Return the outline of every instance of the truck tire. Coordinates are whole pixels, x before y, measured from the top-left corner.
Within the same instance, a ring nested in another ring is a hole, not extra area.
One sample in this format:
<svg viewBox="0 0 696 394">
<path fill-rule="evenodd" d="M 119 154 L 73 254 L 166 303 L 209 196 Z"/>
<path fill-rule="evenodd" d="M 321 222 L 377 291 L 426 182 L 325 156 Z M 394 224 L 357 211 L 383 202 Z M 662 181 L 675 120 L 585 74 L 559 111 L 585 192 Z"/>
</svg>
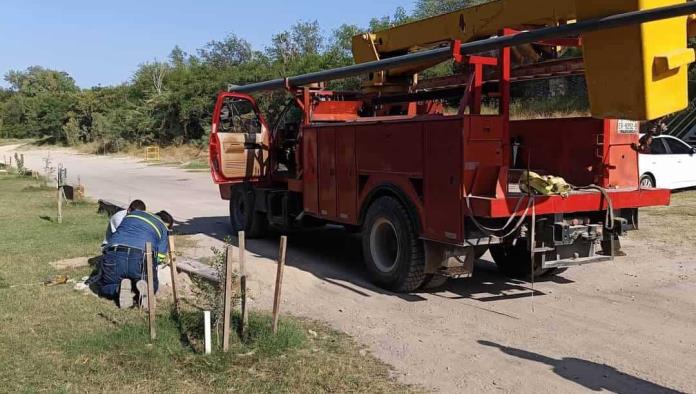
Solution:
<svg viewBox="0 0 696 394">
<path fill-rule="evenodd" d="M 255 210 L 255 198 L 253 188 L 247 185 L 237 185 L 232 187 L 230 203 L 230 223 L 235 234 L 240 231 L 244 231 L 247 238 L 261 238 L 266 236 L 268 231 L 268 220 L 266 214 Z"/>
<path fill-rule="evenodd" d="M 417 227 L 407 209 L 395 198 L 386 196 L 378 199 L 372 203 L 367 212 L 362 234 L 363 253 L 366 266 L 371 279 L 375 284 L 385 289 L 397 292 L 409 292 L 414 291 L 422 285 L 426 278 L 424 271 L 425 265 L 423 244 L 418 236 Z"/>
<path fill-rule="evenodd" d="M 532 276 L 530 253 L 527 249 L 526 242 L 519 240 L 516 245 L 509 244 L 491 245 L 490 251 L 494 261 L 499 271 L 508 276 L 516 278 L 528 278 Z M 534 277 L 540 277 L 550 275 L 556 272 L 556 269 L 541 269 L 541 259 L 535 259 L 534 270 Z"/>
</svg>

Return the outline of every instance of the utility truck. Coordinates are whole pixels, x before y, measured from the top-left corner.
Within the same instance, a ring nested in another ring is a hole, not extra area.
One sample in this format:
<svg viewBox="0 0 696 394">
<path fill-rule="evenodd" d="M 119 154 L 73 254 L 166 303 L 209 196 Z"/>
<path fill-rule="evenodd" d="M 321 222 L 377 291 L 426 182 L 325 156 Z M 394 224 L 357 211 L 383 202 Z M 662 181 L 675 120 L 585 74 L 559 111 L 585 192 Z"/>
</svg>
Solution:
<svg viewBox="0 0 696 394">
<path fill-rule="evenodd" d="M 659 118 L 687 107 L 687 65 L 694 61 L 694 51 L 687 48 L 687 15 L 696 11 L 695 4 L 676 0 L 500 0 L 382 31 L 356 36 L 353 40 L 354 66 L 243 86 L 231 86 L 219 95 L 215 106 L 210 143 L 210 161 L 213 180 L 219 186 L 222 199 L 229 200 L 231 227 L 252 237 L 263 237 L 270 226 L 284 230 L 333 224 L 361 234 L 364 259 L 371 280 L 385 289 L 408 292 L 450 277 L 464 277 L 473 274 L 474 260 L 489 249 L 496 264 L 506 274 L 517 276 L 547 275 L 569 266 L 612 260 L 620 251 L 619 237 L 638 228 L 638 208 L 670 204 L 670 191 L 640 186 L 638 168 L 639 121 Z M 516 81 L 581 74 L 585 74 L 593 117 L 552 119 L 510 120 L 510 85 Z M 268 124 L 249 93 L 285 88 L 291 100 L 274 125 Z M 363 87 L 357 92 L 327 91 L 323 82 L 362 75 Z M 445 61 L 454 61 L 458 73 L 435 79 L 419 79 L 419 72 Z M 545 175 L 565 178 L 564 192 L 545 192 L 531 185 Z M 563 58 L 564 48 L 581 47 L 583 58 Z"/>
</svg>

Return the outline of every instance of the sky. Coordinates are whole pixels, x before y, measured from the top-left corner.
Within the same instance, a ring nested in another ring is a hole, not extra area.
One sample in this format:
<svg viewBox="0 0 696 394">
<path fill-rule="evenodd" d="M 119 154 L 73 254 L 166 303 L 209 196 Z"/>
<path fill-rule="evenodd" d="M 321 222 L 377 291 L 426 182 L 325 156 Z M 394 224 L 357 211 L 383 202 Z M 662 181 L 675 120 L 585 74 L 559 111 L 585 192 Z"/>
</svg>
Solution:
<svg viewBox="0 0 696 394">
<path fill-rule="evenodd" d="M 348 2 L 327 0 L 258 0 L 254 1 L 220 0 L 216 1 L 154 0 L 3 0 L 0 12 L 0 77 L 13 69 L 21 70 L 36 65 L 68 72 L 77 82 L 80 87 L 105 86 L 127 82 L 139 64 L 157 59 L 165 60 L 173 47 L 178 44 L 185 52 L 192 53 L 211 40 L 220 40 L 231 32 L 248 40 L 257 50 L 269 44 L 273 35 L 286 29 L 299 20 L 308 21 L 317 20 L 326 33 L 345 23 L 365 26 L 371 18 L 392 14 L 398 6 L 412 9 L 413 0 L 352 0 Z M 0 86 L 8 87 L 3 79 Z"/>
</svg>

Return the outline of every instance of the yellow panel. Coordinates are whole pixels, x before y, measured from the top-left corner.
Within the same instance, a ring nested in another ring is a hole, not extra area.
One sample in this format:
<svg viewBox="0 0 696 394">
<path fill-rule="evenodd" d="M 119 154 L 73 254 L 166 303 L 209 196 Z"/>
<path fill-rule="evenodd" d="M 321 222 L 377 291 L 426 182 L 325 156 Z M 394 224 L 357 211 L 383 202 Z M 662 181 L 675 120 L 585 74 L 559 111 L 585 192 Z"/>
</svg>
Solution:
<svg viewBox="0 0 696 394">
<path fill-rule="evenodd" d="M 584 57 L 587 81 L 593 116 L 600 118 L 620 118 L 636 120 L 652 120 L 684 109 L 688 104 L 687 79 L 687 65 L 695 60 L 693 51 L 687 49 L 687 17 L 670 19 L 591 33 L 583 35 Z M 620 13 L 684 3 L 685 0 L 576 0 L 578 18 L 582 20 Z"/>
</svg>

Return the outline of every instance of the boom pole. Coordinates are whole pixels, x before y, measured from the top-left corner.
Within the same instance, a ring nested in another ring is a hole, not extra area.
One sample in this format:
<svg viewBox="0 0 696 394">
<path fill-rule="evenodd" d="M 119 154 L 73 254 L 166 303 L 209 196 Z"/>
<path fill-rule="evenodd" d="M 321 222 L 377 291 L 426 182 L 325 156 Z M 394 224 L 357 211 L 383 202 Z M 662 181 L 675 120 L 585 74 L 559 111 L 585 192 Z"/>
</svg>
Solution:
<svg viewBox="0 0 696 394">
<path fill-rule="evenodd" d="M 582 21 L 575 23 L 529 31 L 510 36 L 502 36 L 461 44 L 459 50 L 462 55 L 468 55 L 552 39 L 573 37 L 586 33 L 689 15 L 696 12 L 696 1 L 683 4 L 630 12 Z M 233 92 L 246 93 L 286 89 L 288 87 L 298 87 L 321 82 L 346 78 L 422 63 L 443 62 L 453 57 L 452 49 L 445 47 L 364 63 L 290 77 L 286 79 L 282 78 L 243 86 L 229 85 L 228 90 Z"/>
</svg>

